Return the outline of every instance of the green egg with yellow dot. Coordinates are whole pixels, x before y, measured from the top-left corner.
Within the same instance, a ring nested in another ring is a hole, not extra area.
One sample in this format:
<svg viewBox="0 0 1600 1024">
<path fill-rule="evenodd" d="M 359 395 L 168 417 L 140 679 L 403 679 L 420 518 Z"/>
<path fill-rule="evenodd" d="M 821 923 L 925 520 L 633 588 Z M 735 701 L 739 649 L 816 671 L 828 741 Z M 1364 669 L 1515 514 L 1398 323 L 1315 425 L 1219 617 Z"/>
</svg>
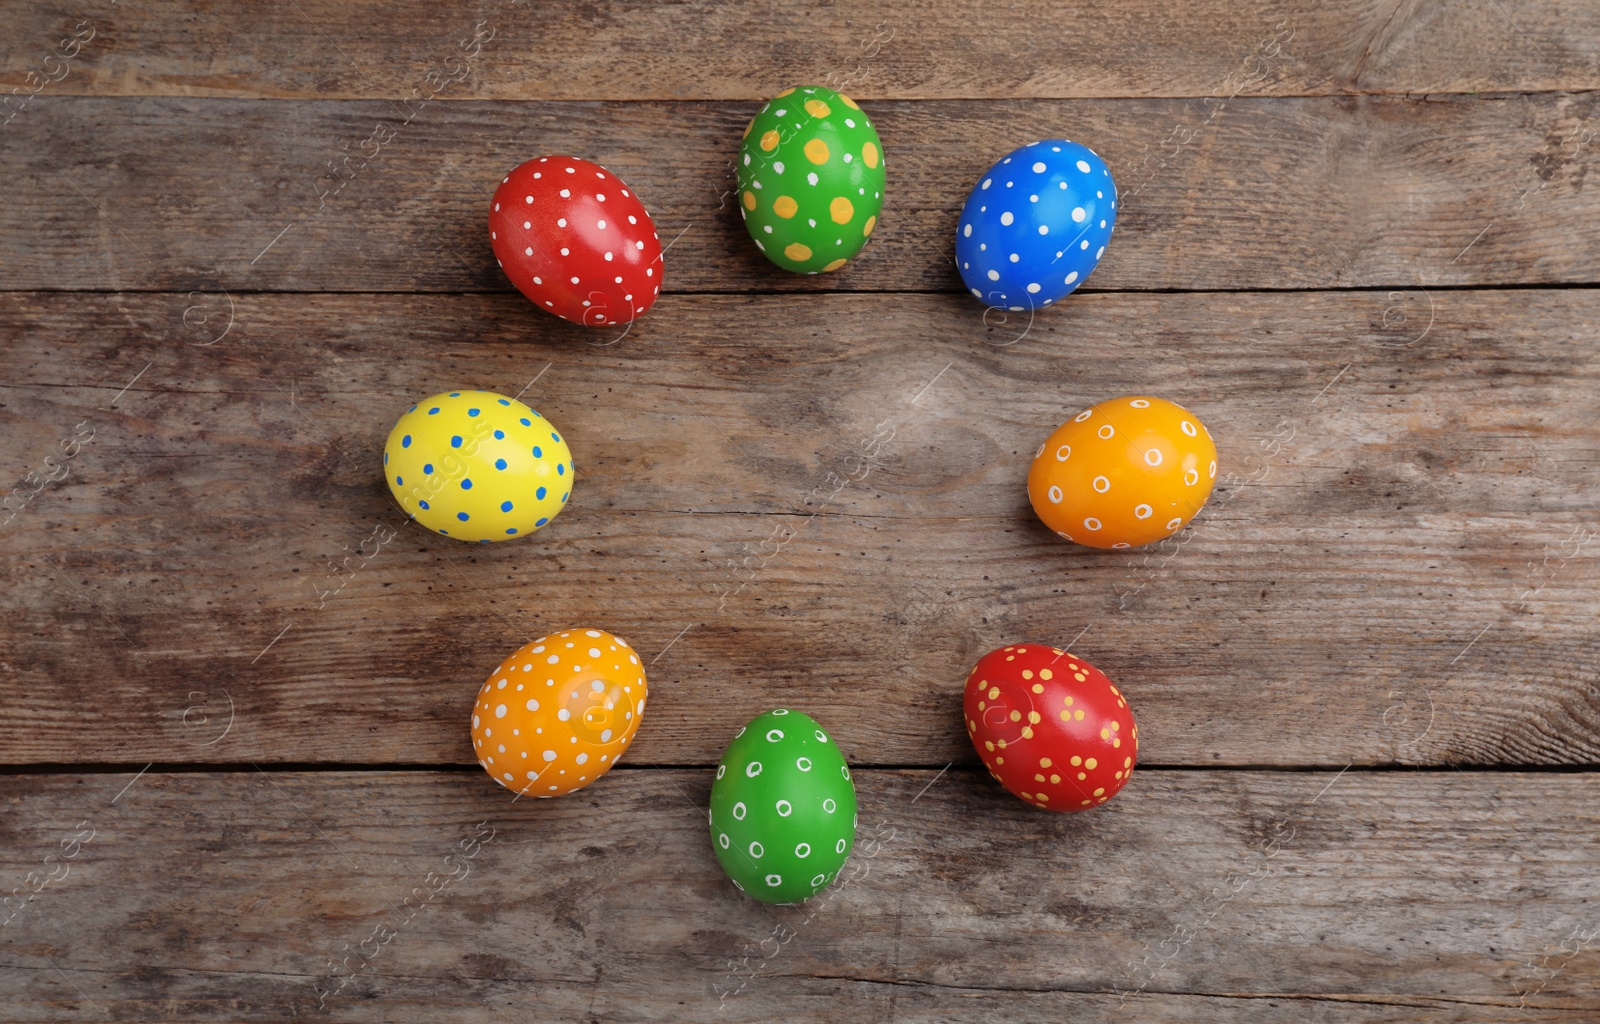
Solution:
<svg viewBox="0 0 1600 1024">
<path fill-rule="evenodd" d="M 769 260 L 788 271 L 812 274 L 837 270 L 862 249 L 877 225 L 883 199 L 885 168 L 881 142 L 870 120 L 853 99 L 820 85 L 787 89 L 765 104 L 746 128 L 737 163 L 740 210 L 753 241 Z"/>
</svg>

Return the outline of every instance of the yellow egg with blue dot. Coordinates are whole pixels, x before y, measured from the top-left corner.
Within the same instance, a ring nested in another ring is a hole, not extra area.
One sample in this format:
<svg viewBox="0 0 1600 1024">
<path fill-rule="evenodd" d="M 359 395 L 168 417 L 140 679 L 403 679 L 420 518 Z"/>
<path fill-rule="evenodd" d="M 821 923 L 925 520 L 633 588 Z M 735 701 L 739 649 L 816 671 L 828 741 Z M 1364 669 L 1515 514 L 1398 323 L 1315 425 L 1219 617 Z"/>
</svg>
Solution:
<svg viewBox="0 0 1600 1024">
<path fill-rule="evenodd" d="M 486 543 L 520 537 L 548 524 L 567 505 L 576 474 L 570 449 L 555 426 L 523 402 L 486 390 L 442 392 L 416 403 L 402 415 L 388 436 L 383 457 L 385 476 L 392 494 L 406 513 L 427 529 L 459 540 Z"/>
</svg>

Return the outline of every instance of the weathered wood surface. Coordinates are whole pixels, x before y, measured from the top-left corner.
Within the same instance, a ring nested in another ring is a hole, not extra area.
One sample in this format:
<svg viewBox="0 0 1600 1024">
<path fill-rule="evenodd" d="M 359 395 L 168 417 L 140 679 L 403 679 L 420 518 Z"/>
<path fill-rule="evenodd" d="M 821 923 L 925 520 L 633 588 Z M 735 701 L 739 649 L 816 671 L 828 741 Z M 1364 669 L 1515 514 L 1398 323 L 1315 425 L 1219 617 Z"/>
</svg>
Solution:
<svg viewBox="0 0 1600 1024">
<path fill-rule="evenodd" d="M 841 884 L 805 905 L 771 909 L 736 893 L 711 856 L 704 815 L 711 772 L 618 770 L 570 799 L 516 802 L 477 772 L 11 776 L 0 798 L 7 890 L 35 871 L 58 876 L 0 930 L 0 991 L 9 1021 L 314 1019 L 405 1022 L 578 1021 L 1233 1021 L 1418 1022 L 1586 1021 L 1600 1014 L 1600 909 L 1600 781 L 1594 774 L 1139 772 L 1116 801 L 1085 815 L 1046 815 L 1008 797 L 978 771 L 859 771 L 859 841 Z M 62 841 L 92 832 L 69 859 Z"/>
<path fill-rule="evenodd" d="M 843 272 L 808 278 L 787 274 L 764 260 L 748 240 L 731 197 L 731 164 L 753 103 L 434 103 L 409 109 L 387 102 L 112 99 L 41 96 L 6 126 L 0 162 L 9 201 L 0 207 L 0 288 L 13 289 L 304 291 L 510 291 L 484 237 L 489 190 L 511 166 L 542 152 L 577 152 L 611 167 L 645 198 L 667 243 L 666 291 L 958 290 L 961 286 L 951 258 L 957 211 L 966 192 L 997 157 L 1020 143 L 1057 135 L 1088 141 L 1109 161 L 1122 193 L 1116 235 L 1090 286 L 1110 290 L 1449 286 L 1600 282 L 1600 190 L 1582 188 L 1600 136 L 1599 92 L 1505 97 L 1239 99 L 1220 104 L 1178 99 L 873 103 L 891 169 L 887 205 L 873 243 Z M 380 122 L 396 135 L 384 146 L 370 140 Z"/>
<path fill-rule="evenodd" d="M 308 0 L 243 12 L 195 0 L 150 4 L 52 2 L 7 5 L 2 85 L 71 94 L 381 98 L 409 96 L 429 75 L 458 76 L 452 94 L 495 99 L 756 99 L 801 82 L 824 82 L 868 96 L 906 99 L 1230 95 L 1235 91 L 1275 95 L 1559 90 L 1600 86 L 1600 11 L 1584 0 L 1446 0 L 1322 0 L 1162 3 L 1149 0 L 985 3 L 971 0 L 889 5 L 852 0 L 824 5 L 714 0 L 580 4 L 480 0 L 470 5 L 409 2 L 377 5 Z M 75 30 L 82 41 L 65 62 L 44 59 Z"/>
<path fill-rule="evenodd" d="M 1600 291 L 1565 290 L 1083 295 L 1032 324 L 993 325 L 963 295 L 669 296 L 631 331 L 590 334 L 539 314 L 518 296 L 232 296 L 211 295 L 11 293 L 0 298 L 0 418 L 19 479 L 82 423 L 95 437 L 0 535 L 9 585 L 0 598 L 0 751 L 7 762 L 470 762 L 464 716 L 483 675 L 509 650 L 553 627 L 595 623 L 628 638 L 650 658 L 654 699 L 634 756 L 642 763 L 709 764 L 746 717 L 782 701 L 816 713 L 857 763 L 931 765 L 973 760 L 956 711 L 964 673 L 984 650 L 1019 638 L 1071 643 L 1122 683 L 1141 715 L 1144 761 L 1157 764 L 1594 763 L 1600 753 L 1594 631 L 1600 441 L 1594 416 Z M 381 524 L 402 527 L 378 469 L 382 441 L 398 411 L 419 396 L 460 386 L 522 392 L 572 439 L 579 475 L 572 505 L 536 538 L 490 547 L 462 545 L 409 526 L 367 561 L 352 554 Z M 1181 540 L 1142 552 L 1098 553 L 1053 538 L 1028 509 L 1022 482 L 1038 438 L 1083 404 L 1137 391 L 1162 394 L 1199 411 L 1220 443 L 1223 481 L 1206 512 Z"/>
</svg>

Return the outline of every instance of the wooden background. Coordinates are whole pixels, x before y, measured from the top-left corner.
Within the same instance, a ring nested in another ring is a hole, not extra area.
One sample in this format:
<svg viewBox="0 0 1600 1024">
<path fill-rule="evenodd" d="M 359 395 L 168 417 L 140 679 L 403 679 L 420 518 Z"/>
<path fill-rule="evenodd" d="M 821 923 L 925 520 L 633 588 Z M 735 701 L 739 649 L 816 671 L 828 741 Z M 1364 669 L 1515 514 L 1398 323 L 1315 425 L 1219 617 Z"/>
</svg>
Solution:
<svg viewBox="0 0 1600 1024">
<path fill-rule="evenodd" d="M 7 1021 L 1049 1021 L 1591 1021 L 1600 1017 L 1600 567 L 1600 178 L 1600 8 L 1587 0 L 1061 0 L 786 3 L 211 3 L 11 0 L 0 7 L 0 433 L 12 513 L 0 512 L 0 894 L 0 1017 Z M 660 303 L 629 331 L 589 332 L 541 315 L 506 285 L 484 239 L 487 192 L 509 166 L 551 151 L 597 159 L 636 188 L 671 245 Z M 404 524 L 377 469 L 386 430 L 414 397 L 459 386 L 522 393 L 569 436 L 581 475 L 567 512 L 528 542 L 467 547 Z M 734 892 L 711 857 L 703 821 L 712 765 L 744 719 L 777 704 L 805 709 L 831 728 L 858 771 L 862 830 L 845 881 L 803 907 L 767 908 Z M 1044 815 L 1005 795 L 977 766 L 957 713 L 964 672 L 984 650 L 1019 638 L 1071 646 L 1120 682 L 1143 726 L 1142 768 L 1117 801 L 1084 815 Z M 573 624 L 626 636 L 649 661 L 652 707 L 627 762 L 576 797 L 514 804 L 473 762 L 465 719 L 485 672 L 525 640 Z M 1199 411 L 1220 443 L 1222 477 L 1209 506 L 1180 537 L 1142 552 L 1097 552 L 1060 543 L 1031 516 L 1022 481 L 1037 441 L 1076 408 L 1129 391 L 1161 394 Z M 874 242 L 843 273 L 804 279 L 774 269 L 748 244 L 729 193 L 739 132 L 761 98 L 805 81 L 837 86 L 865 103 L 891 158 L 887 206 Z M 1124 196 L 1116 237 L 1088 288 L 1034 320 L 988 314 L 965 296 L 950 260 L 955 214 L 973 180 L 1004 151 L 1048 135 L 1083 140 L 1107 158 Z M 369 558 L 352 554 L 385 525 L 398 535 Z"/>
</svg>

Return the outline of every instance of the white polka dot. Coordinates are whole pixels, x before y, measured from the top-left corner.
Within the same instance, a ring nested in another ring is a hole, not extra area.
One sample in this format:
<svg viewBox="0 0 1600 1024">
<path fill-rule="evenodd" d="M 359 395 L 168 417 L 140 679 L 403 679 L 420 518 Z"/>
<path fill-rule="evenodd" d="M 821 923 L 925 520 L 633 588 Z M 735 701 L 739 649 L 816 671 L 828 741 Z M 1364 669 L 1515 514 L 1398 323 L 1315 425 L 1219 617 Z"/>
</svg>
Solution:
<svg viewBox="0 0 1600 1024">
<path fill-rule="evenodd" d="M 999 273 L 995 270 L 988 270 L 987 275 L 988 279 L 992 281 L 999 281 Z"/>
<path fill-rule="evenodd" d="M 1088 240 L 1083 240 L 1080 244 L 1080 250 L 1087 250 L 1089 246 Z"/>
<path fill-rule="evenodd" d="M 1048 225 L 1040 225 L 1038 231 L 1039 235 L 1048 235 L 1049 231 Z"/>
<path fill-rule="evenodd" d="M 569 189 L 560 189 L 560 195 L 564 198 L 570 198 L 571 193 Z"/>
<path fill-rule="evenodd" d="M 1046 165 L 1042 162 L 1035 162 L 1032 168 L 1035 173 L 1043 173 L 1046 169 Z"/>
<path fill-rule="evenodd" d="M 1063 499 L 1063 493 L 1060 487 L 1056 485 L 1052 485 L 1049 489 L 1048 494 L 1049 500 L 1053 503 L 1060 503 Z"/>
<path fill-rule="evenodd" d="M 1041 290 L 1041 286 L 1037 283 L 1029 283 L 1027 286 L 1027 290 L 1030 294 L 1037 293 Z"/>
<path fill-rule="evenodd" d="M 1086 216 L 1086 211 L 1081 207 L 1077 207 L 1073 209 L 1071 216 L 1074 222 L 1082 222 Z"/>
<path fill-rule="evenodd" d="M 1135 507 L 1134 513 L 1137 519 L 1143 520 L 1150 517 L 1153 512 L 1151 505 L 1141 503 Z"/>
<path fill-rule="evenodd" d="M 1072 271 L 1064 278 L 1064 283 L 1069 285 L 1075 282 L 1078 278 L 1078 274 L 1076 271 Z"/>
<path fill-rule="evenodd" d="M 530 711 L 537 711 L 539 708 L 539 702 L 535 699 L 531 698 L 526 701 L 526 708 Z"/>
<path fill-rule="evenodd" d="M 544 761 L 549 762 L 556 760 L 557 755 L 556 751 L 552 750 L 544 750 L 542 756 Z"/>
<path fill-rule="evenodd" d="M 1110 488 L 1110 482 L 1108 478 L 1102 475 L 1093 478 L 1092 485 L 1094 489 L 1097 493 L 1106 493 Z"/>
<path fill-rule="evenodd" d="M 494 713 L 497 718 L 504 718 L 507 713 L 507 706 L 503 703 L 496 706 Z"/>
<path fill-rule="evenodd" d="M 1084 526 L 1091 531 L 1098 531 L 1102 526 L 1101 522 L 1095 518 L 1091 517 L 1084 520 Z"/>
<path fill-rule="evenodd" d="M 1002 224 L 1008 226 L 1012 224 L 1014 220 L 1013 214 L 1008 211 L 1002 213 L 1000 220 Z"/>
<path fill-rule="evenodd" d="M 981 189 L 986 190 L 990 187 L 992 183 L 992 179 L 987 178 L 982 182 Z M 531 196 L 530 199 L 531 202 Z"/>
<path fill-rule="evenodd" d="M 1162 452 L 1158 449 L 1153 448 L 1146 451 L 1144 455 L 1144 460 L 1149 466 L 1154 467 L 1161 465 L 1163 460 Z"/>
<path fill-rule="evenodd" d="M 597 220 L 597 228 L 602 230 L 606 228 L 606 221 L 602 220 Z"/>
<path fill-rule="evenodd" d="M 1076 163 L 1077 168 L 1082 172 L 1087 173 L 1091 170 L 1090 165 L 1085 161 L 1080 159 Z"/>
<path fill-rule="evenodd" d="M 1181 517 L 1175 517 L 1166 524 L 1166 528 L 1169 530 L 1175 530 L 1181 525 L 1183 521 Z"/>
</svg>

